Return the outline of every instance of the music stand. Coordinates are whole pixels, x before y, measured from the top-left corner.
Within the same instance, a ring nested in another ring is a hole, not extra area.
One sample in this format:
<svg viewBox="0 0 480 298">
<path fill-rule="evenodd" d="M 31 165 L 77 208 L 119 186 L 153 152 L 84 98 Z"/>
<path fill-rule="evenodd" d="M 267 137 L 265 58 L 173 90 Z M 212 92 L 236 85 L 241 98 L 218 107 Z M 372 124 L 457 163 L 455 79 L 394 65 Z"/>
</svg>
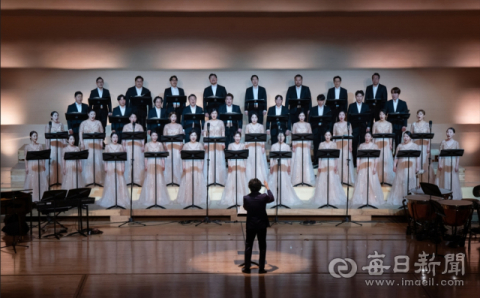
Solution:
<svg viewBox="0 0 480 298">
<path fill-rule="evenodd" d="M 370 99 L 365 99 L 365 103 L 369 106 L 370 109 L 373 113 L 374 117 L 378 117 L 380 110 L 384 105 L 386 101 L 387 100 L 375 98 L 368 98 Z"/>
<path fill-rule="evenodd" d="M 288 128 L 289 115 L 267 115 L 267 123 L 269 123 L 270 121 L 271 127 L 270 129 L 277 128 L 277 135 L 282 130 L 281 126 L 278 125 L 278 123 L 286 123 L 286 127 Z"/>
<path fill-rule="evenodd" d="M 103 106 L 101 105 L 107 106 L 111 102 L 111 98 L 109 97 L 96 97 L 94 98 L 90 98 L 89 97 L 88 102 L 90 106 Z"/>
<path fill-rule="evenodd" d="M 452 198 L 453 196 L 453 171 L 455 170 L 453 164 L 453 157 L 459 157 L 463 156 L 464 152 L 464 149 L 444 149 L 442 150 L 441 151 L 439 157 L 450 157 L 451 165 L 450 189 L 452 192 Z"/>
<path fill-rule="evenodd" d="M 297 111 L 299 108 L 302 112 L 306 113 L 306 111 L 311 103 L 311 99 L 301 98 L 303 99 L 296 99 L 290 98 L 289 100 L 288 98 L 289 106 L 289 110 L 292 110 Z"/>
<path fill-rule="evenodd" d="M 156 125 L 155 130 L 155 131 L 159 137 L 163 135 L 163 129 L 165 125 L 171 122 L 170 119 L 166 118 L 159 118 L 153 117 L 155 118 L 150 118 L 146 119 L 147 126 L 148 125 L 152 125 L 152 126 Z M 147 129 L 148 131 L 148 126 Z"/>
<path fill-rule="evenodd" d="M 349 169 L 349 163 L 347 164 L 348 170 L 347 178 L 347 182 L 346 184 L 343 180 L 343 168 L 344 144 L 344 140 L 347 140 L 348 144 L 347 144 L 349 148 L 350 142 L 350 140 L 353 140 L 353 136 L 349 135 L 343 135 L 341 136 L 332 136 L 332 140 L 341 140 L 342 142 L 342 148 L 341 153 L 342 151 L 341 170 L 341 181 L 342 185 L 344 185 L 351 186 L 349 182 L 349 174 L 350 176 Z M 347 161 L 348 163 L 350 161 L 349 156 L 349 149 L 347 149 Z M 347 125 L 349 131 L 349 127 L 347 123 Z"/>
<path fill-rule="evenodd" d="M 93 183 L 88 184 L 85 186 L 97 186 L 104 187 L 96 182 L 95 177 L 96 177 L 95 172 L 95 166 L 96 162 L 95 157 L 95 140 L 104 140 L 105 138 L 105 133 L 102 133 L 96 132 L 94 133 L 83 133 L 83 139 L 89 139 L 93 140 L 93 169 Z"/>
<path fill-rule="evenodd" d="M 225 103 L 225 97 L 211 96 L 207 97 L 204 97 L 205 112 L 206 111 L 209 115 L 213 109 L 216 109 L 218 112 L 218 109 L 221 105 Z M 210 114 L 209 117 L 210 119 Z"/>
<path fill-rule="evenodd" d="M 145 140 L 146 136 L 146 132 L 142 131 L 135 131 L 131 132 L 122 132 L 122 139 L 125 140 L 131 140 L 132 146 L 131 144 L 132 150 L 132 154 L 130 162 L 131 162 L 131 183 L 127 184 L 127 186 L 130 185 L 133 192 L 133 185 L 138 186 L 136 187 L 140 187 L 142 186 L 135 183 L 134 182 L 133 176 L 134 170 L 134 144 L 135 140 Z M 132 129 L 135 129 L 134 125 Z"/>
<path fill-rule="evenodd" d="M 309 121 L 311 124 L 312 128 L 315 126 L 324 126 L 324 124 L 327 124 L 332 121 L 332 115 L 324 115 L 322 116 L 309 116 Z M 313 124 L 313 123 L 317 123 L 318 124 Z"/>
<path fill-rule="evenodd" d="M 113 127 L 113 124 L 122 124 L 124 125 L 130 122 L 129 117 L 127 116 L 109 116 L 109 121 L 112 125 Z M 119 142 L 121 142 L 122 138 L 121 139 L 122 134 L 122 131 L 116 131 L 116 132 L 119 137 L 118 143 Z"/>
<path fill-rule="evenodd" d="M 235 123 L 242 122 L 243 118 L 243 114 L 234 112 L 235 113 L 229 113 L 219 114 L 219 118 L 225 123 L 225 127 L 230 129 L 235 126 Z M 237 129 L 239 128 L 243 128 L 241 127 L 237 127 Z"/>
<path fill-rule="evenodd" d="M 191 160 L 192 162 L 192 204 L 182 209 L 196 208 L 199 209 L 204 209 L 194 204 L 194 161 L 197 160 L 204 160 L 205 156 L 205 151 L 203 150 L 182 150 L 181 152 L 181 156 L 182 160 Z M 207 209 L 208 207 L 208 201 L 207 203 Z M 208 209 L 207 211 L 207 217 L 208 215 Z M 208 192 L 207 190 L 207 194 L 208 196 Z"/>
<path fill-rule="evenodd" d="M 317 154 L 320 159 L 329 159 L 339 158 L 340 154 L 340 150 L 338 149 L 319 149 Z M 329 161 L 327 160 L 327 203 L 317 208 L 320 209 L 327 207 L 330 207 L 335 209 L 339 209 L 336 206 L 329 204 Z"/>
<path fill-rule="evenodd" d="M 245 142 L 254 142 L 255 146 L 254 148 L 255 156 L 255 178 L 257 178 L 257 149 L 256 151 L 257 143 L 260 142 L 266 142 L 267 136 L 266 134 L 262 133 L 252 133 L 250 134 L 245 134 Z"/>
<path fill-rule="evenodd" d="M 395 134 L 393 133 L 380 133 L 376 134 L 372 134 L 372 137 L 375 138 L 381 138 L 382 140 L 382 144 L 383 148 L 382 153 L 382 178 L 381 185 L 387 185 L 392 186 L 391 184 L 384 182 L 384 172 L 385 150 L 386 150 L 384 145 L 385 143 L 385 141 L 383 141 L 387 138 L 389 139 L 393 139 L 395 138 Z"/>
<path fill-rule="evenodd" d="M 216 147 L 217 143 L 225 143 L 225 137 L 203 137 L 203 142 L 207 144 L 213 143 L 214 145 L 214 182 L 209 184 L 208 183 L 208 176 L 209 172 L 207 168 L 207 187 L 212 186 L 219 186 L 223 187 L 225 186 L 221 184 L 216 182 Z M 209 158 L 208 158 L 207 162 L 207 167 L 209 166 Z M 210 146 L 209 145 L 207 146 L 208 150 L 209 150 Z M 209 157 L 209 151 L 208 154 L 207 154 Z"/>
<path fill-rule="evenodd" d="M 184 124 L 183 127 L 186 131 L 187 128 L 191 126 L 192 129 L 199 128 L 200 132 L 202 130 L 201 123 L 201 121 L 205 119 L 205 115 L 203 114 L 184 114 L 183 117 L 183 121 L 192 121 L 192 123 L 190 124 Z M 198 131 L 197 134 L 199 133 Z"/>
<path fill-rule="evenodd" d="M 168 151 L 166 152 L 146 152 L 144 153 L 144 157 L 148 159 L 149 158 L 154 158 L 155 164 L 155 201 L 154 205 L 152 205 L 146 208 L 146 209 L 150 209 L 155 207 L 163 209 L 167 209 L 166 208 L 162 206 L 157 204 L 157 166 L 156 162 L 157 158 L 165 158 L 169 156 L 169 152 Z"/>
<path fill-rule="evenodd" d="M 67 121 L 82 121 L 88 119 L 88 114 L 86 113 L 75 112 L 71 112 L 69 113 L 65 113 L 65 117 Z M 78 127 L 80 126 L 80 123 L 77 124 L 79 125 L 75 125 Z M 73 131 L 73 126 L 72 129 Z"/>
<path fill-rule="evenodd" d="M 410 175 L 409 177 L 410 162 L 410 158 L 417 158 L 420 156 L 421 152 L 420 150 L 399 150 L 397 154 L 396 158 L 407 158 L 407 195 L 409 195 L 410 191 L 409 185 Z M 402 208 L 401 206 L 400 209 Z"/>
<path fill-rule="evenodd" d="M 231 206 L 230 206 L 226 209 L 236 208 L 238 214 L 238 207 L 240 207 L 240 205 L 238 205 L 238 184 L 237 175 L 238 171 L 237 164 L 238 159 L 248 159 L 249 151 L 250 150 L 225 150 L 225 156 L 227 160 L 231 159 L 235 160 L 235 204 Z"/>
<path fill-rule="evenodd" d="M 424 144 L 423 144 L 425 139 L 429 140 L 430 143 L 434 136 L 434 134 L 432 133 L 412 133 L 411 138 L 412 139 L 417 140 L 415 139 L 420 139 L 422 143 L 421 146 L 421 168 L 423 171 L 423 148 Z M 422 180 L 422 175 L 420 175 L 420 182 L 424 182 Z M 430 173 L 430 168 L 428 168 L 428 178 Z"/>
<path fill-rule="evenodd" d="M 171 95 L 165 97 L 166 107 L 167 109 L 172 108 L 177 116 L 178 120 L 177 122 L 181 123 L 181 112 L 186 105 L 187 97 L 184 95 Z"/>
<path fill-rule="evenodd" d="M 168 136 L 162 135 L 161 138 L 161 142 L 168 142 L 170 143 L 172 148 L 171 159 L 171 183 L 166 184 L 167 188 L 169 186 L 179 186 L 179 184 L 175 183 L 174 182 L 174 165 L 173 150 L 174 144 L 172 143 L 176 142 L 183 143 L 184 139 L 184 135 L 182 134 L 177 135 Z"/>
<path fill-rule="evenodd" d="M 66 235 L 66 237 L 71 236 L 77 234 L 87 237 L 88 236 L 84 233 L 83 224 L 82 198 L 88 198 L 91 192 L 91 188 L 78 188 L 76 189 L 70 189 L 66 197 L 66 200 L 77 200 L 78 202 L 78 212 L 79 226 L 78 224 L 79 229 L 75 232 L 69 233 L 71 234 Z M 89 229 L 87 226 L 87 234 Z M 88 208 L 87 210 L 87 217 L 88 215 Z M 88 221 L 87 219 L 87 223 L 88 225 Z"/>
<path fill-rule="evenodd" d="M 55 190 L 51 191 L 44 191 L 41 201 L 46 203 L 48 205 L 53 205 L 53 213 L 54 217 L 53 221 L 54 227 L 54 233 L 43 236 L 44 238 L 52 236 L 59 240 L 61 238 L 58 236 L 64 236 L 61 234 L 66 232 L 67 228 L 61 224 L 57 220 L 57 203 L 56 205 L 57 200 L 64 200 L 67 194 L 67 190 Z M 39 240 L 41 237 L 41 232 L 47 225 L 51 223 L 47 218 L 47 222 L 42 229 L 40 225 L 40 210 L 38 213 L 39 221 Z M 56 226 L 57 222 L 65 230 L 57 233 Z M 49 211 L 46 215 L 48 216 Z M 38 207 L 37 210 L 38 211 Z"/>
<path fill-rule="evenodd" d="M 301 134 L 293 134 L 292 137 L 292 141 L 301 141 L 302 151 L 302 179 L 301 183 L 294 185 L 294 187 L 299 186 L 305 186 L 312 187 L 312 185 L 305 183 L 304 182 L 304 151 L 303 149 L 304 141 L 313 141 L 313 134 L 309 133 L 305 133 Z"/>
<path fill-rule="evenodd" d="M 392 123 L 392 125 L 395 124 L 399 124 L 399 122 L 404 120 L 408 120 L 410 116 L 411 115 L 407 112 L 408 113 L 389 113 L 387 116 L 388 121 Z M 395 149 L 399 144 L 398 143 L 397 145 L 395 141 Z"/>
<path fill-rule="evenodd" d="M 327 99 L 325 103 L 325 105 L 329 107 L 334 114 L 336 119 L 337 116 L 338 118 L 338 114 L 343 107 L 347 104 L 348 100 L 349 99 Z M 346 110 L 345 112 L 347 112 Z M 334 120 L 336 120 L 335 118 Z"/>
<path fill-rule="evenodd" d="M 358 209 L 361 209 L 367 207 L 378 209 L 378 208 L 374 206 L 369 204 L 369 188 L 370 164 L 370 158 L 378 158 L 380 155 L 380 150 L 376 149 L 372 150 L 358 150 L 357 153 L 357 158 L 367 158 L 367 202 L 366 204 L 359 207 Z"/>
<path fill-rule="evenodd" d="M 259 114 L 260 110 L 263 116 L 263 111 L 267 110 L 266 109 L 266 100 L 264 99 L 248 99 L 245 101 L 246 109 L 248 112 L 253 111 L 255 111 L 258 117 L 258 112 Z M 251 117 L 249 112 L 248 114 L 249 116 L 247 117 Z"/>
<path fill-rule="evenodd" d="M 117 161 L 121 161 L 125 162 L 127 160 L 127 156 L 126 152 L 104 152 L 103 154 L 103 158 L 104 162 L 109 162 L 114 161 L 115 185 L 115 203 L 114 205 L 107 208 L 107 210 L 110 209 L 116 208 L 125 209 L 125 207 L 118 205 L 117 196 L 117 168 L 116 163 Z"/>
<path fill-rule="evenodd" d="M 129 98 L 131 106 L 151 106 L 152 98 L 148 96 L 140 96 L 136 95 L 138 96 L 132 96 Z"/>
<path fill-rule="evenodd" d="M 63 139 L 68 139 L 68 132 L 64 131 L 60 131 L 62 132 L 45 133 L 45 139 L 51 140 L 55 140 L 58 143 L 58 140 Z M 49 167 L 49 174 L 48 172 L 49 180 L 49 188 L 52 186 L 61 186 L 61 182 L 60 184 L 58 180 L 59 173 L 58 166 L 59 162 L 58 157 L 58 144 L 57 144 L 55 152 L 56 154 L 56 159 L 57 163 L 56 167 L 57 177 L 56 182 L 52 184 L 50 184 L 50 170 L 51 162 L 49 161 L 50 166 Z"/>
<path fill-rule="evenodd" d="M 40 179 L 40 160 L 48 160 L 50 159 L 51 149 L 46 149 L 48 150 L 32 151 L 27 151 L 27 154 L 25 160 L 29 161 L 30 160 L 37 160 L 38 190 L 38 201 L 40 201 L 40 194 L 41 190 Z"/>
<path fill-rule="evenodd" d="M 277 159 L 277 181 L 277 194 L 277 204 L 272 207 L 271 208 L 271 209 L 275 208 L 276 209 L 276 213 L 275 217 L 274 224 L 279 222 L 278 219 L 278 210 L 281 206 L 288 209 L 292 209 L 291 208 L 287 206 L 282 204 L 282 196 L 281 198 L 282 193 L 281 189 L 282 185 L 281 176 L 280 170 L 282 165 L 281 160 L 284 159 L 292 158 L 292 152 L 290 151 L 270 151 L 269 155 L 270 159 Z M 287 181 L 288 184 L 291 181 Z M 284 222 L 290 224 L 292 224 L 288 222 Z"/>
</svg>

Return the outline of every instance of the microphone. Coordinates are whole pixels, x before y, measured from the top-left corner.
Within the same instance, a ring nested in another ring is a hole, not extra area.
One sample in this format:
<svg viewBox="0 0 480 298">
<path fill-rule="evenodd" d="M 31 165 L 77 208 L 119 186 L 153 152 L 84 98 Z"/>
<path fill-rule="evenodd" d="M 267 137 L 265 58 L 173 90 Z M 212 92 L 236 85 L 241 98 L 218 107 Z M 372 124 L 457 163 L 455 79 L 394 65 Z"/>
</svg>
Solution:
<svg viewBox="0 0 480 298">
<path fill-rule="evenodd" d="M 279 120 L 277 123 L 278 130 L 281 131 L 282 130 L 281 126 L 281 122 Z"/>
<path fill-rule="evenodd" d="M 433 123 L 430 119 L 429 123 L 430 133 L 432 132 L 432 123 Z"/>
<path fill-rule="evenodd" d="M 52 121 L 49 121 L 49 132 L 51 132 L 52 126 Z"/>
<path fill-rule="evenodd" d="M 211 123 L 207 122 L 207 134 L 209 137 L 210 124 Z"/>
</svg>

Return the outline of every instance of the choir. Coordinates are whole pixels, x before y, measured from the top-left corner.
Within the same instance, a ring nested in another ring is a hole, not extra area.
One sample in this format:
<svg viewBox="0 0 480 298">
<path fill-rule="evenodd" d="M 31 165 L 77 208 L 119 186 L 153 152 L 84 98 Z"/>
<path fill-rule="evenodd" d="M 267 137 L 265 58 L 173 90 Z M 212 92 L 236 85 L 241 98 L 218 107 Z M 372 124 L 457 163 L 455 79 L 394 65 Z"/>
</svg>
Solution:
<svg viewBox="0 0 480 298">
<path fill-rule="evenodd" d="M 328 91 L 327 100 L 322 94 L 317 97 L 318 105 L 312 108 L 310 89 L 304 85 L 302 75 L 295 76 L 295 86 L 289 87 L 284 106 L 282 95 L 275 96 L 275 105 L 266 109 L 266 89 L 258 85 L 258 76 L 253 75 L 251 79 L 253 86 L 247 89 L 245 97 L 245 112 L 249 123 L 219 119 L 224 114 L 243 114 L 239 106 L 233 104 L 234 96 L 219 85 L 215 73 L 209 76 L 211 86 L 205 88 L 204 97 L 224 99 L 225 104 L 204 109 L 196 104 L 197 99 L 194 94 L 188 95 L 188 106 L 164 106 L 164 97 L 156 96 L 152 101 L 150 91 L 143 87 L 143 77 L 135 77 L 135 86 L 117 97 L 118 106 L 112 110 L 111 104 L 89 107 L 83 103 L 83 94 L 77 90 L 74 103 L 68 107 L 67 113 L 85 114 L 84 120 L 68 120 L 68 139 L 47 140 L 46 148 L 51 150 L 50 161 L 26 161 L 25 189 L 32 189 L 34 201 L 48 188 L 48 179 L 59 182 L 62 189 L 71 189 L 95 183 L 103 185 L 103 197 L 96 203 L 104 207 L 129 207 L 130 201 L 127 185 L 131 183 L 142 187 L 139 199 L 134 202 L 134 208 L 177 205 L 192 207 L 207 203 L 207 185 L 224 186 L 222 197 L 214 205 L 225 207 L 233 206 L 248 193 L 248 180 L 255 178 L 268 182 L 276 199 L 272 204 L 290 207 L 309 203 L 338 206 L 346 205 L 347 197 L 342 184 L 354 186 L 352 205 L 360 206 L 401 205 L 405 196 L 421 182 L 429 182 L 453 191 L 453 199 L 462 199 L 459 177 L 459 157 L 440 157 L 436 175 L 431 164 L 431 139 L 411 138 L 415 134 L 431 133 L 431 123 L 425 121 L 426 112 L 422 108 L 416 112 L 417 121 L 407 125 L 408 103 L 399 99 L 400 89 L 396 87 L 391 90 L 392 100 L 387 100 L 386 87 L 379 84 L 380 75 L 375 73 L 365 93 L 361 90 L 355 92 L 355 103 L 335 106 L 335 100 L 347 99 L 347 91 L 341 86 L 340 76 L 333 77 L 335 86 Z M 242 142 L 242 127 L 245 135 L 269 135 L 270 152 L 292 152 L 291 158 L 272 158 L 267 162 L 266 141 Z M 109 144 L 105 146 L 103 140 L 92 138 L 93 133 L 104 133 L 108 116 L 128 118 L 128 123 L 113 123 Z M 53 111 L 44 132 L 53 133 L 65 131 L 58 112 Z M 454 140 L 455 128 L 448 128 L 445 139 L 441 142 L 440 149 L 460 149 L 459 143 Z M 297 184 L 314 187 L 314 196 L 309 200 L 301 200 L 293 189 Z M 229 150 L 248 150 L 248 159 L 225 161 L 225 148 Z M 102 152 L 127 152 L 127 161 L 110 162 L 102 160 Z M 178 78 L 174 75 L 170 79 L 171 87 L 166 89 L 164 96 L 183 96 L 186 92 L 177 86 Z M 25 152 L 43 150 L 44 146 L 38 143 L 38 132 L 32 131 Z M 92 90 L 90 97 L 110 98 L 110 92 L 103 88 L 103 78 L 97 78 L 97 89 Z M 88 150 L 88 160 L 63 160 L 64 153 Z M 182 159 L 182 151 L 204 151 L 204 159 Z M 357 157 L 357 150 L 380 150 L 380 158 Z M 339 149 L 339 158 L 323 158 L 316 153 L 327 149 Z M 143 132 L 145 128 L 151 140 L 125 137 L 125 132 Z M 397 157 L 399 151 L 418 150 L 422 152 L 419 158 Z M 167 119 L 162 129 L 146 123 L 146 118 Z M 168 152 L 167 158 L 144 158 L 144 152 Z M 177 198 L 170 198 L 166 185 L 179 185 Z M 144 107 L 134 104 L 137 97 L 151 99 L 150 104 Z M 381 187 L 384 183 L 392 186 L 386 198 Z M 309 99 L 309 106 L 297 101 L 289 106 L 289 100 Z M 179 137 L 174 141 L 163 141 L 164 137 Z M 392 134 L 392 137 L 378 138 L 377 134 Z M 286 141 L 291 132 L 293 140 L 290 146 Z M 375 99 L 373 107 L 364 99 Z M 264 127 L 263 115 L 269 116 Z M 273 121 L 277 115 L 283 121 Z M 297 137 L 309 136 L 306 140 Z"/>
</svg>

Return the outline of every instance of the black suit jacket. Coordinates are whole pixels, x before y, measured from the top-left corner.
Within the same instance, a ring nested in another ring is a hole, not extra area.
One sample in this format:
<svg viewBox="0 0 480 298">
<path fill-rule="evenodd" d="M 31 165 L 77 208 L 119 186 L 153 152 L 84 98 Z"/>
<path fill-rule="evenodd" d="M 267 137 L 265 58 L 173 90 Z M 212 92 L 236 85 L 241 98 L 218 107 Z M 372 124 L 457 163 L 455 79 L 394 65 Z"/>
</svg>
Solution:
<svg viewBox="0 0 480 298">
<path fill-rule="evenodd" d="M 111 98 L 109 90 L 104 88 L 103 90 L 102 97 L 103 98 L 109 98 L 107 105 L 108 109 L 108 112 L 111 112 L 112 110 Z M 92 90 L 91 91 L 89 99 L 90 98 L 98 98 L 99 96 L 98 89 L 96 88 Z M 100 108 L 101 107 L 90 106 L 90 108 L 96 110 Z"/>
<path fill-rule="evenodd" d="M 267 116 L 275 116 L 276 114 L 276 106 L 273 106 L 268 109 Z M 288 117 L 288 121 L 285 125 L 285 123 L 281 123 L 282 127 L 287 130 L 291 130 L 291 126 L 290 117 Z M 282 110 L 281 115 L 288 116 L 289 114 L 289 113 L 288 109 L 284 106 L 282 106 Z M 272 129 L 271 128 L 271 122 L 269 121 L 267 121 L 266 126 L 266 130 Z"/>
<path fill-rule="evenodd" d="M 192 120 L 183 120 L 185 119 L 183 116 L 187 114 L 192 114 L 191 112 L 190 105 L 187 105 L 184 109 L 182 113 L 182 120 L 181 122 L 184 129 L 187 129 L 190 125 L 190 128 L 193 122 Z M 201 130 L 203 129 L 205 121 L 204 118 L 205 117 L 204 114 L 203 108 L 197 105 L 196 108 L 195 114 L 202 114 L 203 116 L 200 121 L 201 123 Z M 198 139 L 201 137 L 199 136 L 196 138 Z"/>
<path fill-rule="evenodd" d="M 131 103 L 130 98 L 133 97 L 137 96 L 136 87 L 134 86 L 128 89 L 125 96 L 127 100 L 127 104 L 126 105 L 127 107 L 131 107 Z M 152 97 L 151 94 L 150 90 L 144 87 L 142 89 L 141 95 L 144 96 L 148 97 Z M 148 106 L 150 109 L 153 105 L 152 101 L 151 103 L 150 101 L 150 105 L 148 105 Z M 138 115 L 137 116 L 138 118 Z"/>
<path fill-rule="evenodd" d="M 124 115 L 121 114 L 120 107 L 118 106 L 114 108 L 112 112 L 112 116 L 124 116 L 129 117 L 132 113 L 132 109 L 130 107 L 126 107 Z M 113 130 L 117 132 L 117 133 L 121 133 L 125 124 L 112 123 L 111 125 L 111 129 L 113 132 Z"/>
<path fill-rule="evenodd" d="M 351 103 L 348 108 L 348 115 L 359 114 L 358 112 L 357 103 L 355 102 L 353 103 Z M 362 103 L 361 112 L 362 114 L 370 111 L 369 107 L 366 103 Z M 372 118 L 371 120 L 365 123 L 366 127 L 372 127 Z M 362 125 L 357 123 L 352 123 L 352 128 L 358 127 Z"/>
<path fill-rule="evenodd" d="M 318 127 L 319 129 L 318 123 L 313 123 L 312 120 L 314 120 L 310 117 L 315 116 L 325 116 L 329 114 L 331 115 L 331 109 L 327 106 L 324 105 L 323 113 L 322 115 L 318 115 L 318 105 L 316 106 L 311 108 L 309 114 L 309 123 L 311 124 L 312 130 L 313 133 L 316 134 L 318 133 Z M 335 119 L 332 118 L 328 125 L 324 126 L 326 129 L 331 130 L 332 124 L 332 123 Z"/>
<path fill-rule="evenodd" d="M 268 218 L 266 211 L 266 205 L 274 201 L 274 197 L 271 191 L 269 189 L 266 194 L 260 194 L 259 192 L 251 193 L 243 197 L 243 206 L 247 213 L 247 217 L 246 228 L 248 229 L 259 230 L 264 229 L 270 226 Z"/>
<path fill-rule="evenodd" d="M 216 96 L 220 97 L 225 98 L 227 94 L 226 88 L 223 86 L 217 84 L 216 94 L 213 94 L 213 92 L 211 86 L 206 87 L 204 90 L 203 94 L 203 98 L 209 97 L 212 96 Z"/>
<path fill-rule="evenodd" d="M 265 102 L 265 106 L 266 105 L 267 97 L 266 89 L 264 87 L 258 86 L 258 97 L 259 101 L 262 100 Z M 246 100 L 253 99 L 254 99 L 253 90 L 253 86 L 246 89 L 245 98 L 244 110 L 247 110 L 247 105 Z M 265 107 L 266 110 L 266 106 Z"/>
<path fill-rule="evenodd" d="M 389 100 L 386 104 L 386 109 L 387 115 L 391 113 L 408 113 L 408 107 L 406 102 L 402 100 L 398 99 L 397 110 L 395 111 L 394 109 L 393 100 Z M 404 120 L 399 122 L 395 121 L 390 121 L 394 127 L 397 126 L 403 126 L 407 127 L 408 123 L 407 119 Z"/>
<path fill-rule="evenodd" d="M 348 94 L 346 89 L 341 87 L 340 86 L 340 90 L 339 99 L 348 99 Z M 327 95 L 327 99 L 335 99 L 335 87 L 329 89 Z"/>
<path fill-rule="evenodd" d="M 228 105 L 224 104 L 223 105 L 219 107 L 219 115 L 228 113 L 227 112 L 227 106 Z M 237 105 L 232 104 L 232 112 L 235 113 L 242 113 L 240 107 Z M 242 120 L 240 120 L 236 122 L 237 128 L 242 128 Z M 226 125 L 226 121 L 224 121 L 225 126 Z"/>
<path fill-rule="evenodd" d="M 80 124 L 85 120 L 68 120 L 67 123 L 69 131 L 71 128 L 75 134 L 79 132 L 79 128 Z M 67 107 L 67 113 L 78 113 L 77 107 L 75 102 Z M 89 108 L 87 104 L 82 103 L 82 112 L 80 112 L 86 114 L 89 112 Z"/>
<path fill-rule="evenodd" d="M 165 89 L 164 94 L 164 100 L 165 100 L 167 96 L 172 96 L 172 94 L 171 87 L 169 87 Z M 185 94 L 184 89 L 177 87 L 179 90 L 179 94 L 180 96 L 184 96 Z"/>
<path fill-rule="evenodd" d="M 149 108 L 148 115 L 147 119 L 153 118 L 157 118 L 157 115 L 156 108 L 154 107 L 150 109 Z M 167 111 L 165 108 L 161 108 L 160 113 L 160 118 L 167 118 Z M 154 130 L 154 126 L 157 126 L 155 125 L 147 124 L 147 130 Z"/>
<path fill-rule="evenodd" d="M 296 85 L 293 86 L 290 86 L 287 92 L 286 97 L 285 105 L 288 109 L 289 107 L 289 99 L 297 99 Z M 303 99 L 311 99 L 311 95 L 309 87 L 307 86 L 302 85 L 301 90 L 300 98 Z M 309 103 L 308 109 L 311 109 L 312 105 L 311 100 Z"/>
<path fill-rule="evenodd" d="M 385 103 L 388 99 L 388 95 L 386 86 L 379 84 L 374 98 L 373 91 L 373 85 L 371 85 L 367 86 L 365 94 L 365 98 L 368 99 L 374 99 L 372 98 L 378 99 L 382 99 Z"/>
</svg>

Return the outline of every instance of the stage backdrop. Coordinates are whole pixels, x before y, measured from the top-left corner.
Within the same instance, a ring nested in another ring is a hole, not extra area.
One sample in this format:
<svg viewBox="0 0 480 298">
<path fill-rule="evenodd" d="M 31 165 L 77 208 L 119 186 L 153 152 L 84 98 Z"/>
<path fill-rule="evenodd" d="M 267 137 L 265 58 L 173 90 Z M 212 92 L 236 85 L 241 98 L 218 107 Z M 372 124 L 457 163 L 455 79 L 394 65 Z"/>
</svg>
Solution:
<svg viewBox="0 0 480 298">
<path fill-rule="evenodd" d="M 348 90 L 349 101 L 353 103 L 355 90 L 364 90 L 371 82 L 371 73 L 380 72 L 382 82 L 389 90 L 396 85 L 402 89 L 401 98 L 407 101 L 412 114 L 409 123 L 414 122 L 417 109 L 426 109 L 426 120 L 433 120 L 436 145 L 444 138 L 446 128 L 453 126 L 457 131 L 456 137 L 466 152 L 461 165 L 480 165 L 480 39 L 480 17 L 478 1 L 435 2 L 434 8 L 426 0 L 421 3 L 389 1 L 338 1 L 338 6 L 333 6 L 331 1 L 304 1 L 247 1 L 242 4 L 237 1 L 210 1 L 186 1 L 174 6 L 165 1 L 150 2 L 137 0 L 137 6 L 132 6 L 130 1 L 85 1 L 79 2 L 43 1 L 2 1 L 1 36 L 1 155 L 3 167 L 15 165 L 18 147 L 28 142 L 28 132 L 33 129 L 38 129 L 43 143 L 43 127 L 50 119 L 50 111 L 60 111 L 62 123 L 67 105 L 72 103 L 74 91 L 81 90 L 86 99 L 98 76 L 105 78 L 105 85 L 115 97 L 133 85 L 135 75 L 142 75 L 148 88 L 156 95 L 162 95 L 172 74 L 179 76 L 179 86 L 200 97 L 208 82 L 208 74 L 215 71 L 222 86 L 235 95 L 235 103 L 242 106 L 246 88 L 250 86 L 250 75 L 258 74 L 261 85 L 267 88 L 269 105 L 277 93 L 284 96 L 296 73 L 304 75 L 304 84 L 310 87 L 314 98 L 333 86 L 332 79 L 335 75 L 343 76 L 342 86 Z"/>
</svg>

